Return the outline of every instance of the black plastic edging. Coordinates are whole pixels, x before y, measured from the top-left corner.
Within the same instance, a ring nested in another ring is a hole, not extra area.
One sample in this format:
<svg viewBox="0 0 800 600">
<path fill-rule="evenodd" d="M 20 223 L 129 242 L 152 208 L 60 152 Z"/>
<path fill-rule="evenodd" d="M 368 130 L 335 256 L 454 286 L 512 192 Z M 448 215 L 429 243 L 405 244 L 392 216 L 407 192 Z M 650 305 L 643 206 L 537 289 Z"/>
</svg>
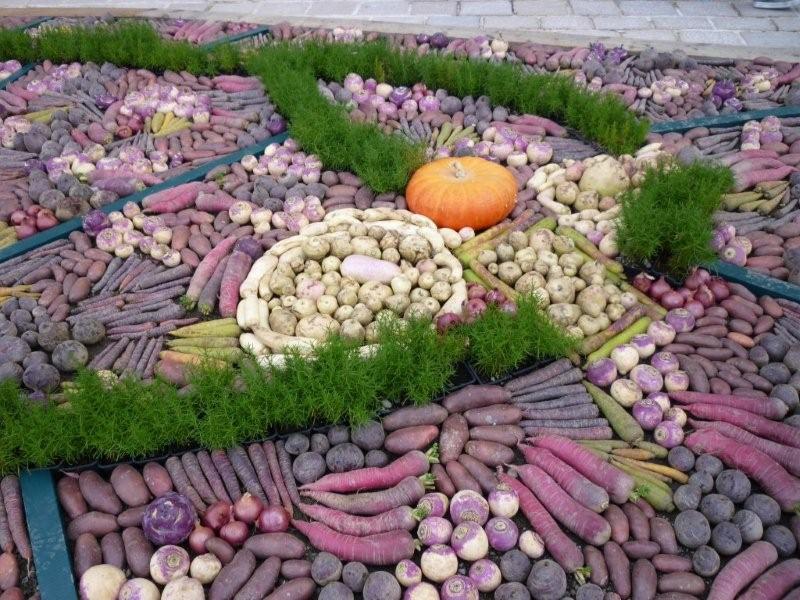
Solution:
<svg viewBox="0 0 800 600">
<path fill-rule="evenodd" d="M 288 133 L 284 132 L 253 145 L 208 162 L 197 168 L 129 196 L 124 197 L 100 209 L 107 213 L 121 210 L 124 205 L 129 202 L 141 203 L 144 198 L 157 192 L 189 182 L 201 179 L 212 170 L 219 166 L 231 164 L 250 154 L 255 154 L 262 151 L 271 143 L 281 143 L 288 137 Z M 77 217 L 20 241 L 0 251 L 0 263 L 18 256 L 61 238 L 67 237 L 71 232 L 81 229 L 82 225 L 82 217 Z"/>
<path fill-rule="evenodd" d="M 206 43 L 201 46 L 202 49 L 209 50 L 222 45 L 234 43 L 254 37 L 261 34 L 268 34 L 271 29 L 267 26 L 262 26 L 253 29 L 228 36 Z"/>
<path fill-rule="evenodd" d="M 741 112 L 680 121 L 668 121 L 656 123 L 650 126 L 650 132 L 655 133 L 684 132 L 697 127 L 724 127 L 741 124 L 751 120 L 758 120 L 769 116 L 784 117 L 800 116 L 800 106 L 785 106 L 774 108 Z"/>
<path fill-rule="evenodd" d="M 729 281 L 743 285 L 757 296 L 767 295 L 776 298 L 783 298 L 800 303 L 800 286 L 767 276 L 749 269 L 739 267 L 722 261 L 718 261 L 706 267 L 713 273 L 719 275 Z"/>
<path fill-rule="evenodd" d="M 76 585 L 73 574 L 68 545 L 66 540 L 52 470 L 26 471 L 20 474 L 21 490 L 33 555 L 33 559 L 37 574 L 37 586 L 41 600 L 77 600 Z"/>
<path fill-rule="evenodd" d="M 47 16 L 44 17 L 40 17 L 30 22 L 24 24 L 16 28 L 17 30 L 21 30 L 25 31 L 33 28 L 45 22 L 53 19 L 53 17 Z"/>
<path fill-rule="evenodd" d="M 24 65 L 18 70 L 5 79 L 0 82 L 0 90 L 4 90 L 8 85 L 16 81 L 31 71 L 38 63 L 29 63 Z"/>
</svg>

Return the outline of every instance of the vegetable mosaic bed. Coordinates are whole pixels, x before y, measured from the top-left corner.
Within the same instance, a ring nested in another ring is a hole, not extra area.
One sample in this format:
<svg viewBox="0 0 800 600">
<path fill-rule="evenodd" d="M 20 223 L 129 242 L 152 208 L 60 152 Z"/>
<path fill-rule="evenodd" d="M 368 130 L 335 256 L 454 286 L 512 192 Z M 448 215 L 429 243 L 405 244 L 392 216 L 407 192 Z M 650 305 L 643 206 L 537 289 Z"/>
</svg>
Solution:
<svg viewBox="0 0 800 600">
<path fill-rule="evenodd" d="M 800 303 L 755 294 L 704 269 L 716 257 L 796 283 L 798 118 L 767 116 L 735 126 L 683 128 L 684 133 L 648 133 L 649 124 L 797 104 L 800 67 L 766 59 L 721 62 L 596 45 L 568 50 L 498 40 L 373 34 L 351 29 L 315 30 L 281 25 L 233 44 L 201 45 L 256 29 L 248 24 L 53 19 L 29 28 L 0 30 L 0 55 L 10 76 L 26 62 L 36 66 L 1 90 L 0 243 L 11 257 L 0 262 L 0 570 L 0 600 L 39 597 L 34 576 L 38 539 L 28 540 L 17 471 L 51 466 L 78 597 L 89 599 L 287 599 L 527 600 L 795 598 L 800 590 L 800 400 Z"/>
</svg>

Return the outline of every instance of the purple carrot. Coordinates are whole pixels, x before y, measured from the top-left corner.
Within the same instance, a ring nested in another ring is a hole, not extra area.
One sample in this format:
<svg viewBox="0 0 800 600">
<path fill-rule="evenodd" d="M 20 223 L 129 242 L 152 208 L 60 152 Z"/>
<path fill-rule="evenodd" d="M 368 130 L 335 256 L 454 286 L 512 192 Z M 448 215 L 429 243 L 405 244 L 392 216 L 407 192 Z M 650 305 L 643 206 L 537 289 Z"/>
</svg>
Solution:
<svg viewBox="0 0 800 600">
<path fill-rule="evenodd" d="M 221 478 L 230 498 L 235 502 L 241 497 L 241 489 L 233 467 L 230 462 L 226 453 L 222 450 L 213 450 L 210 455 L 213 463 L 219 473 Z"/>
<path fill-rule="evenodd" d="M 598 417 L 599 413 L 599 408 L 593 404 L 580 404 L 578 405 L 560 408 L 540 409 L 532 408 L 523 410 L 523 419 L 589 419 Z"/>
<path fill-rule="evenodd" d="M 108 348 L 108 353 L 103 356 L 102 360 L 98 360 L 94 367 L 97 370 L 106 370 L 110 369 L 117 359 L 124 351 L 130 341 L 130 337 L 124 337 Z"/>
<path fill-rule="evenodd" d="M 149 289 L 163 283 L 167 283 L 180 278 L 191 275 L 193 270 L 189 265 L 182 264 L 178 266 L 173 267 L 159 273 L 140 278 L 133 287 L 134 290 Z"/>
<path fill-rule="evenodd" d="M 181 462 L 188 477 L 191 483 L 205 503 L 212 504 L 219 499 L 212 490 L 204 474 L 197 458 L 192 452 L 187 452 L 181 455 Z"/>
<path fill-rule="evenodd" d="M 189 498 L 197 511 L 204 512 L 207 507 L 196 490 L 191 484 L 180 460 L 176 455 L 166 459 L 165 466 L 178 492 Z"/>
<path fill-rule="evenodd" d="M 228 450 L 227 454 L 231 464 L 238 478 L 244 485 L 246 491 L 253 495 L 258 497 L 263 502 L 267 504 L 268 500 L 259 483 L 258 478 L 245 450 L 240 446 L 235 446 Z"/>
<path fill-rule="evenodd" d="M 143 378 L 148 379 L 153 377 L 155 368 L 160 352 L 164 345 L 164 339 L 165 338 L 161 337 L 156 339 L 156 345 L 148 359 Z"/>
<path fill-rule="evenodd" d="M 4 501 L 1 488 L 0 490 L 0 551 L 5 552 L 13 552 L 14 545 L 4 504 Z"/>
<path fill-rule="evenodd" d="M 571 369 L 573 364 L 565 358 L 556 361 L 547 366 L 511 380 L 504 387 L 513 392 L 519 389 L 536 385 L 546 381 L 563 373 Z"/>
<path fill-rule="evenodd" d="M 247 448 L 247 452 L 255 470 L 262 488 L 267 496 L 270 505 L 278 506 L 282 505 L 279 493 L 270 473 L 269 464 L 267 457 L 262 446 L 258 443 L 252 443 Z"/>
<path fill-rule="evenodd" d="M 141 337 L 135 345 L 131 356 L 123 369 L 124 371 L 135 372 L 136 367 L 138 364 L 148 342 L 148 337 Z"/>
<path fill-rule="evenodd" d="M 276 442 L 276 451 L 280 468 L 287 490 L 290 499 L 294 505 L 299 505 L 301 501 L 292 469 L 291 459 L 288 453 L 285 449 L 283 441 Z"/>
<path fill-rule="evenodd" d="M 231 504 L 231 499 L 213 462 L 208 452 L 204 450 L 197 451 L 196 457 L 200 467 L 215 496 L 218 500 L 222 500 Z"/>
<path fill-rule="evenodd" d="M 157 343 L 157 341 L 153 338 L 149 338 L 144 350 L 141 355 L 138 362 L 134 367 L 133 371 L 143 378 L 149 358 L 151 355 Z"/>
<path fill-rule="evenodd" d="M 28 536 L 23 509 L 21 492 L 18 477 L 10 475 L 3 478 L 0 484 L 0 488 L 7 517 L 11 535 L 17 550 L 22 557 L 30 564 L 32 557 L 32 553 Z"/>
<path fill-rule="evenodd" d="M 129 362 L 135 348 L 136 344 L 131 341 L 126 346 L 124 350 L 117 359 L 114 363 L 111 369 L 114 372 L 120 374 Z"/>
<path fill-rule="evenodd" d="M 269 467 L 272 478 L 275 484 L 282 503 L 287 512 L 292 513 L 292 502 L 285 484 L 280 467 L 275 445 L 272 441 L 265 441 L 263 446 L 268 462 Z"/>
<path fill-rule="evenodd" d="M 230 259 L 228 255 L 221 259 L 214 272 L 205 285 L 199 295 L 197 303 L 197 308 L 200 313 L 207 316 L 213 313 L 217 303 L 222 282 L 226 267 Z"/>
</svg>

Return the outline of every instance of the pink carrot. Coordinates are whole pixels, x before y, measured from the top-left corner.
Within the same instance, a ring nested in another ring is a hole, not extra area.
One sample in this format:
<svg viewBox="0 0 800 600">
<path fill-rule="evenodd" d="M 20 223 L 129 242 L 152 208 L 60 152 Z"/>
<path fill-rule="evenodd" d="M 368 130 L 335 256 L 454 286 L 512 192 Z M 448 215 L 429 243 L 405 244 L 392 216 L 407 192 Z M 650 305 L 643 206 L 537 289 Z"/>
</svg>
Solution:
<svg viewBox="0 0 800 600">
<path fill-rule="evenodd" d="M 550 514 L 542 505 L 530 489 L 516 479 L 504 473 L 498 473 L 498 480 L 512 488 L 518 495 L 520 508 L 534 531 L 541 535 L 547 550 L 560 565 L 568 572 L 576 572 L 584 565 L 583 555 L 579 547 L 563 532 Z"/>
<path fill-rule="evenodd" d="M 603 517 L 581 505 L 575 500 L 554 480 L 538 466 L 528 465 L 516 465 L 512 467 L 520 476 L 525 485 L 533 491 L 537 498 L 553 517 L 569 530 L 586 542 L 599 547 L 610 539 L 611 529 L 609 524 Z"/>
<path fill-rule="evenodd" d="M 778 560 L 777 552 L 774 546 L 768 542 L 762 541 L 757 541 L 732 559 L 719 571 L 714 580 L 709 591 L 708 600 L 734 600 L 747 585 Z"/>
<path fill-rule="evenodd" d="M 20 555 L 29 563 L 32 558 L 32 553 L 24 516 L 19 481 L 16 476 L 10 475 L 3 478 L 0 484 L 0 488 L 8 521 L 9 528 L 16 548 Z"/>
<path fill-rule="evenodd" d="M 163 213 L 168 212 L 176 212 L 191 207 L 194 203 L 199 193 L 206 185 L 201 182 L 190 182 L 172 188 L 161 191 L 146 197 L 142 203 L 147 212 Z"/>
<path fill-rule="evenodd" d="M 684 410 L 693 416 L 710 420 L 727 422 L 742 428 L 752 433 L 779 443 L 800 448 L 800 429 L 782 423 L 776 422 L 743 410 L 731 407 L 700 403 L 698 404 L 684 405 Z"/>
<path fill-rule="evenodd" d="M 292 520 L 293 526 L 306 536 L 312 546 L 321 551 L 328 552 L 345 561 L 356 561 L 371 565 L 394 565 L 403 560 L 412 558 L 415 551 L 415 544 L 413 538 L 408 531 L 399 530 L 363 537 L 348 535 L 336 531 L 320 523 Z"/>
<path fill-rule="evenodd" d="M 533 115 L 525 114 L 515 118 L 511 122 L 515 124 L 531 125 L 541 127 L 550 135 L 558 137 L 565 137 L 567 133 L 566 129 L 557 123 L 549 119 Z"/>
<path fill-rule="evenodd" d="M 800 559 L 793 558 L 775 565 L 758 578 L 744 593 L 739 596 L 740 600 L 779 600 L 800 583 Z"/>
<path fill-rule="evenodd" d="M 213 273 L 221 259 L 228 254 L 236 242 L 236 238 L 226 238 L 219 243 L 204 257 L 196 269 L 188 287 L 184 300 L 185 305 L 189 309 L 193 309 L 203 288 Z"/>
<path fill-rule="evenodd" d="M 567 464 L 555 456 L 548 450 L 541 448 L 536 448 L 526 444 L 519 444 L 518 447 L 529 464 L 535 465 L 543 470 L 551 477 L 573 498 L 583 506 L 595 512 L 600 513 L 609 505 L 609 494 L 604 489 L 590 481 Z"/>
<path fill-rule="evenodd" d="M 742 161 L 747 160 L 761 158 L 769 158 L 778 159 L 778 154 L 774 151 L 759 149 L 754 149 L 752 150 L 743 150 L 721 158 L 716 161 L 718 163 L 725 166 L 732 166 Z"/>
<path fill-rule="evenodd" d="M 768 455 L 794 475 L 800 477 L 800 449 L 785 445 L 762 438 L 732 424 L 718 421 L 700 421 L 689 418 L 689 422 L 694 429 L 709 429 L 717 431 L 727 437 L 748 445 Z"/>
<path fill-rule="evenodd" d="M 307 516 L 343 534 L 359 536 L 373 535 L 396 530 L 410 530 L 414 528 L 419 520 L 425 516 L 422 511 L 413 509 L 408 506 L 401 506 L 380 514 L 372 516 L 357 516 L 318 504 L 309 504 L 301 503 L 297 506 Z"/>
<path fill-rule="evenodd" d="M 397 507 L 407 505 L 415 505 L 426 492 L 426 487 L 433 487 L 433 478 L 429 473 L 419 477 L 409 476 L 393 487 L 379 491 L 359 493 L 347 495 L 330 492 L 323 492 L 306 490 L 301 494 L 329 507 L 356 515 L 371 516 L 386 512 Z"/>
<path fill-rule="evenodd" d="M 419 451 L 411 451 L 384 467 L 370 467 L 342 473 L 331 473 L 310 484 L 302 485 L 301 491 L 316 491 L 346 493 L 382 489 L 394 486 L 407 477 L 423 475 L 429 471 L 431 463 L 438 462 L 435 449 L 431 449 L 426 453 Z"/>
<path fill-rule="evenodd" d="M 720 433 L 712 430 L 702 430 L 693 433 L 686 437 L 684 445 L 697 454 L 712 454 L 729 466 L 739 469 L 759 483 L 764 490 L 777 501 L 783 510 L 787 512 L 800 510 L 800 481 L 788 473 L 780 464 L 764 453 L 748 445 L 726 437 Z"/>
<path fill-rule="evenodd" d="M 221 281 L 219 292 L 218 310 L 221 317 L 225 318 L 236 316 L 239 300 L 239 288 L 247 276 L 254 259 L 245 251 L 235 248 L 228 260 Z M 260 243 L 250 238 L 251 242 L 261 249 Z M 237 247 L 248 238 L 242 238 L 237 245 Z"/>
<path fill-rule="evenodd" d="M 628 501 L 635 485 L 634 480 L 628 475 L 600 458 L 579 444 L 564 437 L 546 435 L 534 438 L 532 442 L 534 446 L 548 449 L 552 453 L 594 483 L 605 489 L 614 503 L 622 504 Z"/>
<path fill-rule="evenodd" d="M 777 420 L 783 419 L 788 411 L 788 406 L 777 398 L 756 398 L 724 394 L 717 394 L 686 391 L 669 392 L 670 398 L 682 404 L 694 404 L 698 403 L 720 405 L 731 407 L 750 412 L 770 419 Z"/>
<path fill-rule="evenodd" d="M 733 191 L 738 192 L 743 191 L 759 183 L 767 181 L 778 181 L 784 179 L 797 169 L 793 167 L 789 166 L 778 167 L 780 168 L 749 171 L 745 173 L 740 173 L 735 176 L 735 185 Z"/>
</svg>

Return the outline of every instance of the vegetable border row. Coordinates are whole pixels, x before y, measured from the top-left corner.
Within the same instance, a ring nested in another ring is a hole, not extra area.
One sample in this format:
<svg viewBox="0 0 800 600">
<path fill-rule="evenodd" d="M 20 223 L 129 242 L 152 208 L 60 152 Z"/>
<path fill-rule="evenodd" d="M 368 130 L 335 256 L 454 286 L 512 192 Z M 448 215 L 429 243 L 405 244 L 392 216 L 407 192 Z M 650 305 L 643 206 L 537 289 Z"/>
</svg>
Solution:
<svg viewBox="0 0 800 600">
<path fill-rule="evenodd" d="M 725 127 L 742 124 L 752 120 L 760 120 L 768 116 L 783 117 L 791 117 L 800 116 L 800 106 L 783 106 L 773 108 L 712 116 L 680 121 L 665 121 L 651 125 L 650 131 L 654 133 L 684 132 L 699 127 Z"/>
<path fill-rule="evenodd" d="M 120 211 L 125 204 L 132 202 L 139 204 L 148 196 L 157 192 L 175 187 L 182 184 L 201 179 L 216 167 L 231 164 L 240 160 L 246 155 L 261 152 L 271 143 L 281 143 L 288 137 L 288 133 L 282 133 L 255 144 L 215 159 L 187 172 L 129 196 L 124 197 L 99 209 L 104 212 Z M 14 258 L 59 239 L 65 238 L 72 232 L 82 228 L 82 217 L 76 217 L 18 242 L 0 251 L 0 263 Z"/>
</svg>

